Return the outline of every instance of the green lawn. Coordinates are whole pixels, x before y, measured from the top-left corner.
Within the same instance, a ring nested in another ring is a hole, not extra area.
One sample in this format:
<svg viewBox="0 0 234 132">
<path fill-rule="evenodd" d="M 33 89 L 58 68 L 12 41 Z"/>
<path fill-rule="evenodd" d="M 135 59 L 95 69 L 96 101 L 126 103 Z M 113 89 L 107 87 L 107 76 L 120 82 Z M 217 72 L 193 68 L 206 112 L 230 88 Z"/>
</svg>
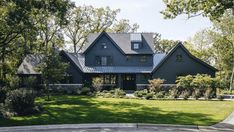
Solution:
<svg viewBox="0 0 234 132">
<path fill-rule="evenodd" d="M 144 123 L 167 124 L 181 124 L 204 125 L 211 125 L 216 123 L 222 120 L 230 114 L 234 109 L 234 102 L 226 101 L 189 101 L 157 100 L 150 100 L 128 99 L 97 98 L 92 97 L 76 96 L 59 96 L 53 96 L 51 101 L 45 101 L 45 98 L 38 98 L 36 102 L 44 104 L 45 111 L 41 114 L 30 116 L 19 117 L 15 117 L 8 119 L 0 120 L 0 126 L 26 125 L 43 124 L 54 124 L 87 123 Z"/>
</svg>

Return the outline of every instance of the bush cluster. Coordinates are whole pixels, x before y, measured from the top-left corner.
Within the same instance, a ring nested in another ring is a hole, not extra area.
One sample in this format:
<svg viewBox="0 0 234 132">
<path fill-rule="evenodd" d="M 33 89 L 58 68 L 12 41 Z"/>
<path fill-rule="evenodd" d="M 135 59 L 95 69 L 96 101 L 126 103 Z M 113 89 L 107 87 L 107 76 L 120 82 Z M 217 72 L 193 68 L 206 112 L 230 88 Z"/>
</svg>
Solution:
<svg viewBox="0 0 234 132">
<path fill-rule="evenodd" d="M 0 104 L 0 117 L 8 117 L 16 115 L 20 116 L 23 115 L 28 115 L 40 112 L 41 110 L 42 112 L 42 106 L 37 105 L 36 106 L 34 102 L 35 100 L 35 96 L 33 95 L 31 90 L 21 89 L 15 89 L 17 90 L 13 90 L 6 93 L 5 96 L 6 96 L 4 101 L 1 103 Z"/>
<path fill-rule="evenodd" d="M 211 76 L 204 74 L 199 74 L 195 75 L 191 75 L 178 77 L 176 81 L 176 86 L 171 87 L 170 90 L 164 89 L 161 84 L 165 81 L 161 79 L 157 79 L 149 80 L 149 85 L 148 89 L 141 90 L 137 91 L 133 94 L 137 97 L 142 98 L 149 99 L 172 98 L 170 99 L 182 98 L 186 100 L 190 97 L 197 99 L 201 97 L 203 97 L 206 99 L 210 99 L 216 96 L 216 88 L 220 87 L 220 84 L 217 79 L 211 77 Z M 217 96 L 221 99 L 223 97 L 219 96 Z"/>
<path fill-rule="evenodd" d="M 151 99 L 159 99 L 167 97 L 166 96 L 166 92 L 165 91 L 153 92 L 149 90 L 145 89 L 143 90 L 139 90 L 134 92 L 134 96 L 139 98 L 143 98 L 148 100 Z"/>
<path fill-rule="evenodd" d="M 115 88 L 117 89 L 109 90 L 110 91 L 105 90 L 101 91 L 97 91 L 95 95 L 98 97 L 111 98 L 121 98 L 125 97 L 126 93 L 121 89 L 119 88 Z"/>
<path fill-rule="evenodd" d="M 7 93 L 7 98 L 5 100 L 5 105 L 7 109 L 11 112 L 16 114 L 17 115 L 24 115 L 33 114 L 39 112 L 37 108 L 35 106 L 35 102 L 34 104 L 35 99 L 34 95 L 33 95 L 31 90 L 20 89 L 16 89 L 16 90 L 11 91 Z"/>
<path fill-rule="evenodd" d="M 178 77 L 176 81 L 176 86 L 178 91 L 177 91 L 181 98 L 187 99 L 191 96 L 196 99 L 200 98 L 201 97 L 205 97 L 206 99 L 210 99 L 216 96 L 216 88 L 217 88 L 219 83 L 217 83 L 218 80 L 208 75 L 204 74 L 199 74 L 195 75 L 191 75 Z"/>
<path fill-rule="evenodd" d="M 67 88 L 65 87 L 66 88 L 59 86 L 58 87 L 52 88 L 51 89 L 51 93 L 54 94 L 60 94 L 75 95 L 91 95 L 91 89 L 88 87 L 81 87 L 83 88 L 78 87 L 74 87 L 70 88 L 72 87 Z"/>
</svg>

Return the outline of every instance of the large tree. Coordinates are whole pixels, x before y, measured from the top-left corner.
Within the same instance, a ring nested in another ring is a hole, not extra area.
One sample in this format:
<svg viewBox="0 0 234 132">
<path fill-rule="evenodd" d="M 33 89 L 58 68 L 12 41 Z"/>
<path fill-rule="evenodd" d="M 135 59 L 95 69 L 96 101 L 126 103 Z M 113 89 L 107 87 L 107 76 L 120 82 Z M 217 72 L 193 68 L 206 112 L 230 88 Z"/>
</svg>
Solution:
<svg viewBox="0 0 234 132">
<path fill-rule="evenodd" d="M 63 22 L 65 17 L 64 17 L 67 11 L 72 4 L 69 0 L 56 0 L 52 1 L 48 0 L 33 1 L 29 0 L 18 0 L 8 1 L 4 0 L 0 2 L 0 58 L 0 80 L 1 84 L 4 84 L 7 75 L 11 73 L 8 70 L 9 66 L 13 66 L 13 72 L 16 72 L 17 64 L 33 47 L 36 47 L 32 44 L 37 44 L 36 42 L 38 35 L 38 31 L 39 31 L 37 27 L 38 21 L 35 21 L 36 16 L 40 14 L 49 13 L 60 20 L 60 22 Z"/>
<path fill-rule="evenodd" d="M 182 14 L 187 14 L 188 18 L 194 17 L 195 16 L 202 15 L 208 17 L 212 20 L 217 20 L 221 17 L 222 17 L 225 12 L 225 11 L 230 10 L 234 11 L 234 4 L 233 0 L 163 0 L 166 5 L 166 9 L 161 12 L 164 16 L 166 18 L 174 18 Z"/>
<path fill-rule="evenodd" d="M 49 96 L 49 84 L 55 85 L 54 84 L 59 82 L 64 79 L 66 70 L 68 66 L 68 64 L 62 61 L 62 59 L 60 55 L 55 51 L 51 51 L 49 54 L 44 56 L 43 61 L 38 67 L 38 69 L 42 74 L 42 78 L 45 85 L 45 89 L 47 94 L 48 100 L 50 99 Z"/>
<path fill-rule="evenodd" d="M 156 53 L 168 53 L 174 46 L 180 42 L 179 40 L 173 40 L 165 39 L 161 38 L 161 34 L 157 33 L 154 33 L 153 40 L 154 38 L 154 47 L 156 51 Z"/>
<path fill-rule="evenodd" d="M 196 56 L 213 65 L 219 69 L 219 73 L 218 75 L 224 80 L 229 80 L 229 84 L 231 91 L 233 86 L 234 62 L 234 32 L 234 16 L 231 11 L 227 11 L 223 16 L 219 18 L 219 21 L 213 21 L 213 28 L 206 29 L 199 32 L 195 34 L 193 38 L 189 41 L 192 47 L 192 51 Z"/>
<path fill-rule="evenodd" d="M 79 52 L 82 48 L 86 40 L 89 33 L 96 33 L 100 32 L 104 30 L 111 32 L 133 32 L 137 30 L 139 26 L 136 24 L 131 25 L 127 19 L 117 20 L 116 17 L 120 10 L 119 9 L 113 10 L 108 7 L 104 8 L 95 8 L 91 6 L 81 6 L 71 9 L 67 15 L 67 17 L 69 24 L 64 28 L 64 32 L 67 38 L 68 38 L 68 42 L 73 45 L 73 50 L 75 53 Z"/>
</svg>

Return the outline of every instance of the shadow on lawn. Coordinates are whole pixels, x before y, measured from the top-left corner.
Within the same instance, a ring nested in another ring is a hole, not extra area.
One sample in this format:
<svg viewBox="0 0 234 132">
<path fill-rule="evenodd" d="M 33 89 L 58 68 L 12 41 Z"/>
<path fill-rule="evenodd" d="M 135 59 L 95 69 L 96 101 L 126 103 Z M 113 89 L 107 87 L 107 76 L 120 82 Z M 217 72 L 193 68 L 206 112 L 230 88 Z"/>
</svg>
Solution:
<svg viewBox="0 0 234 132">
<path fill-rule="evenodd" d="M 218 121 L 212 119 L 208 117 L 209 115 L 197 113 L 186 113 L 175 111 L 169 111 L 171 112 L 161 110 L 157 106 L 153 107 L 153 106 L 150 107 L 136 103 L 127 102 L 122 101 L 118 102 L 98 101 L 93 98 L 89 97 L 73 96 L 64 96 L 62 97 L 53 98 L 53 101 L 49 102 L 44 102 L 45 109 L 44 113 L 38 115 L 22 117 L 21 116 L 22 120 L 18 120 L 10 119 L 0 121 L 0 126 L 28 125 L 43 124 L 62 124 L 85 123 L 144 123 L 167 124 L 183 124 L 198 125 L 196 124 L 202 125 L 213 124 Z"/>
</svg>

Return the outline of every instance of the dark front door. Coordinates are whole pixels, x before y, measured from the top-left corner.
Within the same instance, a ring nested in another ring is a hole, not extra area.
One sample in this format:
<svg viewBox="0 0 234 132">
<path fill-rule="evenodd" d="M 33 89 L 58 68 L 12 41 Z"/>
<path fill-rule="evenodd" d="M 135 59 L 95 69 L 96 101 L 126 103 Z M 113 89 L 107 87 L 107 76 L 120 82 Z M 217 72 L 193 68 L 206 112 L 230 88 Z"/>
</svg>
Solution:
<svg viewBox="0 0 234 132">
<path fill-rule="evenodd" d="M 134 74 L 125 74 L 127 75 L 123 75 L 123 89 L 126 90 L 135 90 L 136 88 L 136 75 Z"/>
</svg>

